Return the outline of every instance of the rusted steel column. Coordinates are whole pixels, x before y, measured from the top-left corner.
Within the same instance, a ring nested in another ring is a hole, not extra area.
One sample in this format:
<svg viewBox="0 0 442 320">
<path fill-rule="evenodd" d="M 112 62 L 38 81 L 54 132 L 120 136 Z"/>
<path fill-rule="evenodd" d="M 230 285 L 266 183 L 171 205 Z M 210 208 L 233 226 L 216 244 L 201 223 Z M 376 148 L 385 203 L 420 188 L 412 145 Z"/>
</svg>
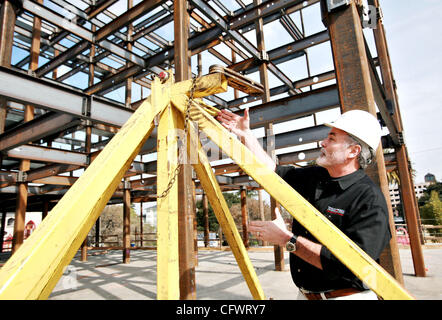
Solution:
<svg viewBox="0 0 442 320">
<path fill-rule="evenodd" d="M 342 112 L 354 109 L 366 110 L 376 116 L 376 109 L 370 75 L 370 69 L 366 52 L 363 33 L 358 8 L 353 0 L 349 5 L 341 9 L 331 13 L 327 13 L 323 5 L 322 9 L 325 16 L 324 21 L 327 25 L 329 32 L 335 67 L 336 80 L 338 85 L 341 109 Z M 393 222 L 393 214 L 390 201 L 385 165 L 382 148 L 377 149 L 376 158 L 376 165 L 369 166 L 365 171 L 371 179 L 380 186 L 388 205 L 390 224 L 390 229 L 392 234 L 392 238 L 389 245 L 381 256 L 381 265 L 400 282 L 403 283 L 402 272 L 398 254 L 395 229 Z"/>
<path fill-rule="evenodd" d="M 263 194 L 262 196 L 263 191 L 261 188 L 259 191 L 258 189 L 258 194 L 259 210 L 259 214 L 261 221 L 265 221 L 264 203 L 263 198 Z M 268 245 L 266 241 L 262 241 L 262 246 L 266 246 Z"/>
<path fill-rule="evenodd" d="M 204 245 L 205 247 L 209 247 L 209 235 L 210 235 L 209 231 L 209 227 L 208 204 L 208 200 L 207 196 L 204 191 L 202 201 L 203 208 L 203 212 L 204 230 Z"/>
<path fill-rule="evenodd" d="M 130 217 L 131 201 L 131 197 L 130 190 L 128 185 L 130 180 L 126 179 L 125 182 L 123 197 L 123 263 L 127 264 L 130 263 Z"/>
<path fill-rule="evenodd" d="M 143 203 L 141 200 L 140 205 L 140 247 L 143 247 L 143 231 L 144 233 L 143 226 Z"/>
<path fill-rule="evenodd" d="M 4 236 L 5 229 L 6 217 L 7 213 L 8 212 L 5 211 L 1 212 L 2 217 L 1 218 L 0 235 L 0 253 L 3 252 Z"/>
<path fill-rule="evenodd" d="M 11 62 L 12 50 L 13 44 L 14 28 L 16 20 L 16 8 L 14 4 L 10 1 L 4 0 L 6 1 L 2 1 L 0 9 L 0 66 L 11 67 Z M 6 119 L 7 109 L 6 99 L 0 96 L 0 134 L 4 132 L 5 128 L 5 123 Z"/>
<path fill-rule="evenodd" d="M 28 195 L 27 188 L 28 184 L 25 179 L 17 184 L 18 188 L 17 201 L 14 227 L 13 246 L 12 251 L 15 253 L 22 244 L 24 240 L 24 228 L 27 204 L 27 199 Z M 38 67 L 38 62 L 40 50 L 41 19 L 37 17 L 34 17 L 30 56 L 29 71 L 35 71 Z M 26 104 L 24 112 L 24 123 L 34 119 L 34 107 Z M 30 160 L 22 160 L 20 163 L 19 169 L 22 173 L 30 170 Z M 43 0 L 38 0 L 37 3 L 43 3 Z"/>
<path fill-rule="evenodd" d="M 100 245 L 100 217 L 99 217 L 96 222 L 95 225 L 95 247 L 99 247 Z"/>
<path fill-rule="evenodd" d="M 179 230 L 178 235 L 180 244 L 179 249 L 180 290 L 180 299 L 185 300 L 191 300 L 196 299 L 196 290 L 195 273 L 193 224 L 194 214 L 194 202 L 192 188 L 192 169 L 191 164 L 183 163 L 178 178 L 178 226 Z M 191 72 L 190 68 L 191 64 L 190 53 L 188 48 L 189 26 L 190 22 L 187 10 L 187 1 L 183 0 L 174 0 L 174 50 L 175 82 L 191 79 Z M 178 129 L 184 129 L 184 125 L 180 125 Z"/>
<path fill-rule="evenodd" d="M 92 142 L 91 143 L 92 128 L 89 122 L 89 121 L 87 122 L 85 133 L 85 152 L 89 154 L 91 152 L 91 148 Z M 87 257 L 88 237 L 87 235 L 81 246 L 81 261 L 83 262 L 87 262 Z M 93 80 L 93 72 L 91 76 L 91 70 L 90 68 L 89 81 Z M 92 51 L 91 49 L 91 53 L 92 55 Z"/>
<path fill-rule="evenodd" d="M 49 202 L 48 200 L 44 200 L 43 202 L 42 215 L 42 219 L 43 221 L 46 217 L 49 211 Z"/>
<path fill-rule="evenodd" d="M 410 243 L 415 273 L 416 276 L 426 276 L 425 266 L 421 244 L 419 222 L 419 210 L 416 202 L 416 198 L 414 190 L 414 185 L 409 165 L 407 149 L 405 143 L 395 147 L 396 157 L 400 180 L 401 195 L 406 219 L 407 227 L 410 239 Z M 393 121 L 395 122 L 398 133 L 402 133 L 403 129 L 402 121 L 399 104 L 397 96 L 388 48 L 383 24 L 381 19 L 377 19 L 376 27 L 373 31 L 380 65 L 386 99 L 393 103 Z M 379 7 L 378 0 L 374 0 L 375 7 Z"/>
<path fill-rule="evenodd" d="M 243 242 L 245 247 L 248 248 L 249 246 L 248 225 L 248 211 L 247 204 L 246 189 L 245 187 L 241 187 L 240 193 L 241 201 L 241 212 L 242 218 Z"/>
<path fill-rule="evenodd" d="M 263 103 L 266 103 L 270 101 L 270 88 L 268 74 L 268 69 L 267 65 L 264 61 L 259 67 L 260 77 L 260 81 L 264 88 L 264 94 L 262 100 Z M 258 50 L 262 53 L 264 59 L 266 54 L 263 27 L 263 19 L 261 18 L 255 21 L 256 28 L 257 46 Z M 285 269 L 284 258 L 284 248 L 278 245 L 274 245 L 275 271 L 282 271 Z M 276 157 L 274 147 L 271 142 L 274 142 L 274 139 L 268 137 L 273 135 L 273 124 L 267 124 L 265 127 L 265 132 L 268 140 L 267 147 L 267 153 L 276 161 Z M 275 209 L 279 208 L 279 204 L 272 198 L 270 199 L 271 215 L 271 219 L 276 219 Z M 254 5 L 257 6 L 261 4 L 263 0 L 254 0 Z"/>
</svg>

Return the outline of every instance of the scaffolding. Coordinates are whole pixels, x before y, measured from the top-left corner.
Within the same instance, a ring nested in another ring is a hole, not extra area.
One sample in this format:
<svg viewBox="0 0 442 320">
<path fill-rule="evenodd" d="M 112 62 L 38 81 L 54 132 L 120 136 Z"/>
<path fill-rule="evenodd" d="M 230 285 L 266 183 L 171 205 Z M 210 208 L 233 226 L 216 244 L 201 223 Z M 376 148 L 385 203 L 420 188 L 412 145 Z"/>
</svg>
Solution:
<svg viewBox="0 0 442 320">
<path fill-rule="evenodd" d="M 416 276 L 425 276 L 416 202 L 388 50 L 378 1 L 234 1 L 228 2 L 195 0 L 187 1 L 117 1 L 113 0 L 91 1 L 81 0 L 5 1 L 1 5 L 0 26 L 0 146 L 2 165 L 0 176 L 0 200 L 3 213 L 15 211 L 13 252 L 23 245 L 25 211 L 42 211 L 43 216 L 61 203 L 79 202 L 63 195 L 74 194 L 79 185 L 95 193 L 99 190 L 109 198 L 99 205 L 124 203 L 123 260 L 130 263 L 130 204 L 137 202 L 159 201 L 160 186 L 170 179 L 171 170 L 160 157 L 161 122 L 171 122 L 171 128 L 183 129 L 184 124 L 171 110 L 168 119 L 158 119 L 157 114 L 144 112 L 146 101 L 158 111 L 166 108 L 163 101 L 170 101 L 163 91 L 154 94 L 155 82 L 166 78 L 171 69 L 176 85 L 181 85 L 181 98 L 175 97 L 175 105 L 183 106 L 182 97 L 191 90 L 191 78 L 202 79 L 205 59 L 218 65 L 208 69 L 208 85 L 199 85 L 201 103 L 209 110 L 225 108 L 241 114 L 244 107 L 250 107 L 251 128 L 264 131 L 262 141 L 265 148 L 280 164 L 305 165 L 319 154 L 318 142 L 329 132 L 317 119 L 323 112 L 361 109 L 376 114 L 389 133 L 383 137 L 383 147 L 393 149 L 387 168 L 382 147 L 378 151 L 375 164 L 366 171 L 380 186 L 389 204 L 389 195 L 386 171 L 398 167 Z M 203 171 L 196 178 L 190 164 L 184 164 L 176 177 L 178 224 L 170 233 L 176 233 L 180 246 L 174 254 L 179 261 L 179 286 L 171 282 L 172 290 L 179 290 L 180 299 L 195 299 L 195 239 L 194 230 L 195 194 L 203 194 Z M 264 182 L 242 167 L 233 154 L 217 153 L 216 160 L 227 160 L 227 164 L 213 164 L 216 180 L 222 190 L 262 189 Z M 98 164 L 104 153 L 134 118 L 133 114 L 144 114 L 146 118 L 134 122 L 139 130 L 127 130 L 129 137 L 116 164 Z M 381 264 L 399 283 L 403 282 L 390 203 L 389 210 L 393 238 L 381 258 Z M 74 184 L 86 175 L 87 169 L 95 165 L 97 172 L 112 167 L 121 170 L 119 178 L 109 175 L 109 183 L 101 180 L 86 184 Z M 333 68 L 315 72 L 310 57 L 316 49 L 329 58 Z M 285 31 L 284 44 L 266 50 L 268 29 Z M 275 127 L 301 119 L 310 121 L 310 126 L 275 134 Z M 87 248 L 84 240 L 97 219 L 88 221 L 80 237 L 75 239 L 75 251 L 81 246 L 84 260 Z M 213 90 L 214 78 L 227 76 L 230 89 Z M 275 247 L 275 269 L 284 270 L 283 248 Z M 310 31 L 303 16 L 312 15 L 323 27 Z M 369 48 L 366 37 L 372 37 L 376 48 Z M 272 213 L 279 204 L 272 194 Z M 50 276 L 56 278 L 61 271 L 60 267 Z M 252 295 L 263 298 L 257 288 Z M 47 297 L 49 289 L 42 289 Z"/>
</svg>

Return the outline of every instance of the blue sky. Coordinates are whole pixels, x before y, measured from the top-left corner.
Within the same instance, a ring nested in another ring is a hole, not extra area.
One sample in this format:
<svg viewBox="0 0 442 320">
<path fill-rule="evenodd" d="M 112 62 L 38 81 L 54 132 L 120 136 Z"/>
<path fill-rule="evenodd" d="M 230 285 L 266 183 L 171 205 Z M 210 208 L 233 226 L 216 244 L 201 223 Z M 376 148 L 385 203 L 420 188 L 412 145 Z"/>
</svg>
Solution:
<svg viewBox="0 0 442 320">
<path fill-rule="evenodd" d="M 384 25 L 386 30 L 393 71 L 396 81 L 399 100 L 404 128 L 405 141 L 407 145 L 412 166 L 416 171 L 415 183 L 424 182 L 424 175 L 429 172 L 435 174 L 438 180 L 442 180 L 442 131 L 441 127 L 442 113 L 442 60 L 441 56 L 442 48 L 442 2 L 438 0 L 422 0 L 418 1 L 406 0 L 381 0 L 384 16 Z"/>
</svg>

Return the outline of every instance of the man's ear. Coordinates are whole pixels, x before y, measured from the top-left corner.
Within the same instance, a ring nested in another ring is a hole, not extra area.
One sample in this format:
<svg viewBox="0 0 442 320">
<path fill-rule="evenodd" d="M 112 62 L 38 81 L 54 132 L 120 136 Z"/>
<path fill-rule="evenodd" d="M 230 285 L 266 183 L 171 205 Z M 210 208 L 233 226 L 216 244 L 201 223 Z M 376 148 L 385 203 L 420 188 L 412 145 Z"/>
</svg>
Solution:
<svg viewBox="0 0 442 320">
<path fill-rule="evenodd" d="M 356 145 L 352 145 L 349 147 L 350 149 L 349 155 L 348 153 L 349 158 L 354 159 L 352 158 L 357 158 L 360 153 L 361 153 L 361 149 L 362 149 L 360 145 L 358 145 L 354 144 Z"/>
</svg>

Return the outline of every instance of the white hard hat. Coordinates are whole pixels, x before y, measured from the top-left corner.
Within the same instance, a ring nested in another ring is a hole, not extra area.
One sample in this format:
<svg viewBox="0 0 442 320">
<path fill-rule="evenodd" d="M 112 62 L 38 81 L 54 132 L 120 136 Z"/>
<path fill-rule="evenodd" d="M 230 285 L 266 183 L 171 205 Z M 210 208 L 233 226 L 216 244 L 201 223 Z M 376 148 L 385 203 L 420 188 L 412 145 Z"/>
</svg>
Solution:
<svg viewBox="0 0 442 320">
<path fill-rule="evenodd" d="M 370 113 L 362 110 L 351 110 L 342 114 L 335 122 L 325 123 L 326 126 L 333 127 L 342 130 L 364 142 L 375 151 L 379 144 L 382 132 L 380 125 L 376 117 Z"/>
</svg>

